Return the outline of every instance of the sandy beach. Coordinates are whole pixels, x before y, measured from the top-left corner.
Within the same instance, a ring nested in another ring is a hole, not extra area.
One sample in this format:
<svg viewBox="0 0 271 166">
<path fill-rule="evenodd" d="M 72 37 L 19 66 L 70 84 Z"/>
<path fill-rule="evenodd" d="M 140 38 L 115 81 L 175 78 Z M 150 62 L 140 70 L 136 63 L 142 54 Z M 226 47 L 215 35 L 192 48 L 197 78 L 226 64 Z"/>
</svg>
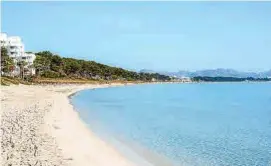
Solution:
<svg viewBox="0 0 271 166">
<path fill-rule="evenodd" d="M 135 165 L 119 153 L 111 146 L 93 134 L 80 119 L 77 113 L 69 102 L 68 96 L 80 90 L 95 88 L 101 88 L 113 86 L 118 86 L 121 84 L 113 84 L 111 85 L 64 85 L 28 86 L 24 85 L 12 86 L 1 86 L 1 161 L 0 165 L 6 166 L 21 165 L 49 165 L 94 166 L 128 166 Z"/>
</svg>

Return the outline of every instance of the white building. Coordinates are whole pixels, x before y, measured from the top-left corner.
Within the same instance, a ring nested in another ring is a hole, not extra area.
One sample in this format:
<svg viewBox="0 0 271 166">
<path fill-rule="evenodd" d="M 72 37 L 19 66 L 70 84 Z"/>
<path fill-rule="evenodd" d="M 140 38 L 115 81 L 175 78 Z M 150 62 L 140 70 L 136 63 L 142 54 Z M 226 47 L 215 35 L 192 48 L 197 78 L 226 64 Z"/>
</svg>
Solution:
<svg viewBox="0 0 271 166">
<path fill-rule="evenodd" d="M 189 77 L 185 77 L 183 76 L 180 78 L 182 82 L 191 82 L 191 78 Z"/>
<path fill-rule="evenodd" d="M 8 45 L 7 42 L 8 44 L 7 39 L 7 35 L 4 33 L 0 33 L 0 36 L 1 46 L 7 46 Z"/>
<path fill-rule="evenodd" d="M 18 36 L 12 36 L 8 37 L 7 34 L 3 33 L 1 33 L 0 38 L 1 43 L 1 47 L 5 47 L 7 50 L 8 54 L 14 61 L 16 66 L 15 67 L 15 71 L 14 69 L 13 74 L 18 75 L 20 72 L 20 68 L 16 64 L 21 61 L 24 61 L 28 64 L 24 67 L 26 68 L 29 68 L 29 71 L 32 71 L 27 74 L 35 74 L 35 71 L 33 67 L 30 66 L 32 66 L 36 56 L 32 53 L 25 53 L 24 46 L 24 45 L 21 38 Z"/>
<path fill-rule="evenodd" d="M 6 48 L 10 57 L 14 59 L 18 59 L 20 57 L 24 55 L 24 44 L 22 42 L 21 38 L 17 36 L 6 37 L 8 36 L 4 33 L 1 33 L 0 37 L 1 43 L 1 48 L 2 46 Z"/>
</svg>

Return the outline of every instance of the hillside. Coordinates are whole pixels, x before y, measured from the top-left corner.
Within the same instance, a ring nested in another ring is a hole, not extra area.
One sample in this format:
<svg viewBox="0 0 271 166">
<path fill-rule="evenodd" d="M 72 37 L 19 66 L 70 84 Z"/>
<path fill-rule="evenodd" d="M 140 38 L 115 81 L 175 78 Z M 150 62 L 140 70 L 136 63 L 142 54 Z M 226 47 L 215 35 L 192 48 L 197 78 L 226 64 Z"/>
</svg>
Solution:
<svg viewBox="0 0 271 166">
<path fill-rule="evenodd" d="M 194 71 L 195 72 L 190 71 L 186 71 L 170 72 L 158 72 L 158 73 L 169 76 L 174 76 L 179 78 L 184 77 L 231 77 L 244 78 L 251 77 L 256 78 L 260 78 L 271 77 L 271 70 L 264 72 L 243 72 L 231 69 L 227 69 L 220 68 L 216 69 L 210 69 Z M 144 72 L 146 71 L 149 73 L 155 73 L 155 71 L 144 69 L 140 71 Z"/>
<path fill-rule="evenodd" d="M 36 53 L 36 58 L 34 62 L 34 66 L 36 69 L 36 76 L 44 78 L 81 78 L 93 80 L 113 80 L 136 81 L 155 81 L 153 80 L 160 81 L 169 81 L 171 77 L 156 73 L 138 73 L 133 71 L 129 71 L 121 68 L 109 66 L 93 61 L 80 60 L 78 59 L 61 57 L 52 53 L 48 51 L 44 51 Z"/>
</svg>

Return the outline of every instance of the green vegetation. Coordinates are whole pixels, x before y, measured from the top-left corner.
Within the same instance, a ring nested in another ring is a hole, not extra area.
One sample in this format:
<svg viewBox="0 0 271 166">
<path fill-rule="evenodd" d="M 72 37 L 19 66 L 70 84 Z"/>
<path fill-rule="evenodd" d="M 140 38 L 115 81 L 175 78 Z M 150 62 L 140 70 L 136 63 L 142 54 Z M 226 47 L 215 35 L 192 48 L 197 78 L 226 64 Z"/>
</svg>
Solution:
<svg viewBox="0 0 271 166">
<path fill-rule="evenodd" d="M 48 51 L 45 51 L 36 53 L 36 58 L 33 65 L 31 67 L 36 67 L 36 76 L 25 76 L 24 72 L 28 69 L 25 68 L 26 62 L 20 60 L 17 64 L 21 71 L 19 76 L 13 76 L 12 72 L 15 66 L 13 59 L 8 56 L 8 52 L 5 48 L 1 48 L 1 85 L 22 84 L 41 83 L 53 83 L 51 84 L 60 83 L 75 83 L 77 84 L 90 83 L 94 84 L 99 83 L 125 83 L 134 82 L 159 81 L 169 81 L 170 77 L 158 74 L 140 73 L 135 72 L 126 70 L 121 68 L 113 67 L 92 61 L 80 60 L 72 58 L 66 58 L 55 55 Z"/>
<path fill-rule="evenodd" d="M 79 59 L 61 57 L 50 52 L 46 51 L 36 53 L 36 58 L 33 65 L 36 69 L 36 76 L 24 76 L 24 66 L 27 64 L 23 61 L 17 63 L 21 70 L 20 77 L 10 77 L 13 70 L 14 70 L 15 66 L 13 59 L 9 57 L 6 48 L 1 47 L 1 85 L 19 84 L 44 83 L 76 83 L 80 84 L 85 83 L 90 83 L 94 84 L 99 83 L 111 83 L 115 82 L 120 83 L 139 82 L 162 81 L 169 81 L 172 79 L 168 76 L 163 75 L 156 73 L 138 73 L 133 71 L 129 71 L 121 68 L 109 66 L 94 61 L 78 60 Z M 209 77 L 199 76 L 197 77 L 193 77 L 190 81 L 197 82 L 230 82 L 253 81 L 271 81 L 271 78 L 256 78 L 250 77 L 246 78 L 226 77 Z"/>
<path fill-rule="evenodd" d="M 1 85 L 3 85 L 8 86 L 13 84 L 14 85 L 23 84 L 28 85 L 32 84 L 30 82 L 26 81 L 23 80 L 18 78 L 6 76 L 1 76 Z"/>
<path fill-rule="evenodd" d="M 4 72 L 8 74 L 12 71 L 14 70 L 14 63 L 13 59 L 8 56 L 8 53 L 6 48 L 5 47 L 1 47 L 1 73 Z"/>
<path fill-rule="evenodd" d="M 20 67 L 20 76 L 23 80 L 24 78 L 25 65 L 26 67 L 27 63 L 24 61 L 20 61 L 16 64 Z"/>
<path fill-rule="evenodd" d="M 201 76 L 197 76 L 199 77 L 194 77 L 193 76 L 192 81 L 199 82 L 203 81 L 206 82 L 234 82 L 251 81 L 271 81 L 271 78 L 257 78 L 249 77 L 245 78 L 229 77 L 213 77 Z"/>
<path fill-rule="evenodd" d="M 48 51 L 44 51 L 42 52 L 36 53 L 36 58 L 34 62 L 34 66 L 36 70 L 37 77 L 42 78 L 53 78 L 57 79 L 62 78 L 81 79 L 96 80 L 106 80 L 111 81 L 115 80 L 124 81 L 154 81 L 152 80 L 161 81 L 169 81 L 171 77 L 162 75 L 157 73 L 153 74 L 147 73 L 138 73 L 133 71 L 129 71 L 121 68 L 108 66 L 108 65 L 101 64 L 93 61 L 80 60 L 72 58 L 68 58 L 60 57 L 59 55 L 55 55 Z"/>
</svg>

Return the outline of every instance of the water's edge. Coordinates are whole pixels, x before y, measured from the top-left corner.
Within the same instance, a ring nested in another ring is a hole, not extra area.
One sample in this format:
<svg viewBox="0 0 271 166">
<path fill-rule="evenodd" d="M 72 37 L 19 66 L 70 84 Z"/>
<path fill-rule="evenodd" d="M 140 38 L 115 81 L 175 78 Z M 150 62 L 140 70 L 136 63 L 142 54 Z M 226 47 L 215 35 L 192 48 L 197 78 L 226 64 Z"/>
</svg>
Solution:
<svg viewBox="0 0 271 166">
<path fill-rule="evenodd" d="M 147 148 L 142 146 L 135 142 L 129 141 L 122 138 L 117 138 L 111 135 L 104 133 L 103 134 L 96 132 L 92 130 L 90 125 L 81 118 L 80 112 L 75 106 L 72 101 L 74 97 L 81 92 L 85 91 L 94 90 L 97 88 L 88 88 L 90 89 L 85 89 L 74 92 L 69 95 L 68 96 L 69 101 L 73 108 L 79 115 L 80 120 L 86 125 L 87 125 L 90 131 L 91 132 L 95 134 L 98 138 L 107 143 L 111 146 L 119 153 L 130 161 L 136 164 L 136 165 L 145 166 L 174 166 L 172 162 L 167 158 L 166 157 L 156 153 Z M 100 88 L 114 88 L 119 86 L 109 86 L 107 87 L 97 87 Z M 133 85 L 138 85 L 136 84 L 130 84 Z M 128 86 L 126 85 L 120 85 L 123 86 Z"/>
<path fill-rule="evenodd" d="M 81 118 L 95 134 L 104 141 L 109 143 L 124 156 L 135 162 L 142 161 L 139 165 L 209 165 L 238 165 L 242 164 L 247 165 L 266 165 L 270 159 L 269 151 L 271 137 L 270 132 L 270 120 L 269 115 L 271 110 L 269 84 L 243 83 L 219 83 L 215 84 L 211 83 L 198 84 L 171 85 L 150 85 L 113 88 L 106 89 L 81 91 L 73 96 L 71 96 L 71 103 L 75 107 Z"/>
</svg>

